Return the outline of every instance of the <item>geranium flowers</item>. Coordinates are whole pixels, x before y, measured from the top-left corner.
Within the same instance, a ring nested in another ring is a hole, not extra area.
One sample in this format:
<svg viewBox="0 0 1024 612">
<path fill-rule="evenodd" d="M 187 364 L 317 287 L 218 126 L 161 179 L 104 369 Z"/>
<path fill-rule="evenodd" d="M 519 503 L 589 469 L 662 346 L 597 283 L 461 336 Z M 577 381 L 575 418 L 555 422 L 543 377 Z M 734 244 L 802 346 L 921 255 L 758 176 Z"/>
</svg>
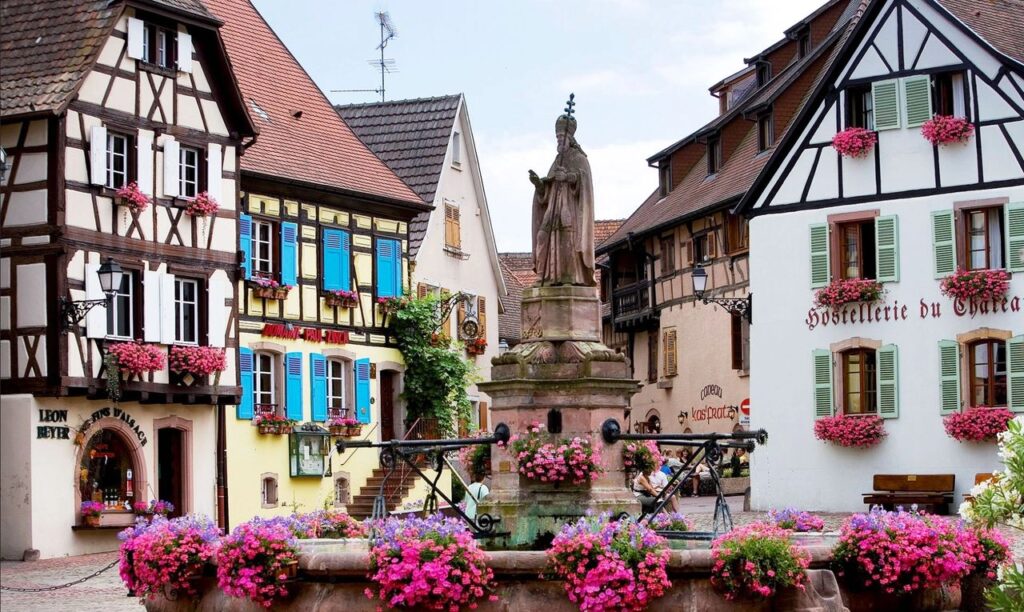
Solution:
<svg viewBox="0 0 1024 612">
<path fill-rule="evenodd" d="M 943 146 L 955 143 L 965 143 L 973 134 L 975 129 L 973 124 L 964 117 L 941 115 L 935 115 L 921 126 L 921 135 L 935 146 Z"/>
<path fill-rule="evenodd" d="M 826 417 L 816 420 L 814 424 L 814 432 L 817 439 L 846 447 L 869 447 L 878 444 L 886 434 L 883 425 L 883 420 L 875 415 L 847 416 L 841 413 L 831 417 Z"/>
<path fill-rule="evenodd" d="M 994 441 L 1000 432 L 1007 431 L 1008 423 L 1015 417 L 1012 412 L 1004 408 L 975 407 L 965 411 L 951 414 L 944 418 L 943 422 L 946 433 L 951 437 L 959 441 Z"/>
<path fill-rule="evenodd" d="M 815 295 L 815 306 L 836 308 L 849 303 L 862 302 L 869 303 L 877 301 L 881 298 L 883 291 L 881 283 L 871 279 L 838 279 L 817 291 Z"/>
<path fill-rule="evenodd" d="M 185 346 L 174 345 L 170 350 L 170 368 L 172 372 L 182 374 L 187 373 L 197 376 L 205 376 L 217 372 L 223 371 L 226 367 L 225 353 L 223 349 L 213 347 Z"/>
<path fill-rule="evenodd" d="M 852 157 L 856 158 L 866 156 L 877 142 L 877 134 L 873 131 L 858 127 L 850 127 L 838 133 L 833 137 L 832 146 L 839 154 L 845 157 Z"/>
<path fill-rule="evenodd" d="M 282 525 L 258 519 L 238 525 L 231 534 L 223 539 L 217 552 L 217 574 L 219 587 L 227 594 L 234 597 L 247 598 L 267 608 L 271 606 L 275 598 L 287 595 L 286 581 L 289 577 L 291 566 L 297 566 L 297 550 L 292 542 L 294 536 L 290 530 Z"/>
<path fill-rule="evenodd" d="M 108 353 L 116 359 L 117 368 L 125 375 L 134 375 L 139 376 L 145 373 L 163 369 L 166 364 L 166 357 L 163 351 L 156 345 L 137 342 L 112 343 L 108 349 Z"/>
<path fill-rule="evenodd" d="M 970 270 L 958 269 L 955 273 L 943 279 L 940 285 L 942 293 L 948 297 L 965 301 L 977 300 L 984 302 L 999 300 L 1005 297 L 1009 290 L 1009 273 L 1004 270 Z"/>
<path fill-rule="evenodd" d="M 740 597 L 771 597 L 781 588 L 794 587 L 803 591 L 807 578 L 805 571 L 811 560 L 808 552 L 791 544 L 789 531 L 768 523 L 754 523 L 736 529 L 712 541 L 712 556 L 713 562 L 711 580 L 712 586 L 730 600 Z"/>
<path fill-rule="evenodd" d="M 600 463 L 600 453 L 592 444 L 589 438 L 577 437 L 560 439 L 554 442 L 544 441 L 551 436 L 545 435 L 543 425 L 534 422 L 523 435 L 514 435 L 509 442 L 510 452 L 520 475 L 530 479 L 546 483 L 556 483 L 567 481 L 577 485 L 587 483 L 597 477 L 603 470 Z"/>
</svg>

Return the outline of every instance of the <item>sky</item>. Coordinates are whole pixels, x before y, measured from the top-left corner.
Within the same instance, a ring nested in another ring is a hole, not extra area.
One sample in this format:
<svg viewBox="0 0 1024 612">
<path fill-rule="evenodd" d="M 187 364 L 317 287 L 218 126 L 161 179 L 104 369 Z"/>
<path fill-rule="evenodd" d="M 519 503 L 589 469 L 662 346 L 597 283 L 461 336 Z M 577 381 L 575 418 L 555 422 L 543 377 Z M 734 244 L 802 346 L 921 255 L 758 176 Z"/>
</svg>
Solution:
<svg viewBox="0 0 1024 612">
<path fill-rule="evenodd" d="M 782 38 L 782 33 L 825 0 L 721 0 L 520 0 L 497 2 L 466 0 L 252 0 L 274 30 L 334 104 L 379 101 L 380 94 L 331 92 L 343 89 L 373 89 L 379 87 L 379 72 L 366 61 L 378 57 L 379 29 L 374 13 L 387 10 L 398 34 L 385 49 L 385 57 L 395 60 L 396 71 L 386 77 L 386 99 L 395 100 L 465 93 L 499 251 L 529 251 L 532 187 L 526 175 L 530 168 L 544 176 L 555 155 L 554 123 L 571 91 L 576 95 L 577 138 L 588 156 L 594 176 L 596 219 L 627 218 L 657 185 L 657 173 L 645 159 L 715 118 L 719 102 L 708 93 L 708 87 L 744 67 L 743 61 Z"/>
</svg>

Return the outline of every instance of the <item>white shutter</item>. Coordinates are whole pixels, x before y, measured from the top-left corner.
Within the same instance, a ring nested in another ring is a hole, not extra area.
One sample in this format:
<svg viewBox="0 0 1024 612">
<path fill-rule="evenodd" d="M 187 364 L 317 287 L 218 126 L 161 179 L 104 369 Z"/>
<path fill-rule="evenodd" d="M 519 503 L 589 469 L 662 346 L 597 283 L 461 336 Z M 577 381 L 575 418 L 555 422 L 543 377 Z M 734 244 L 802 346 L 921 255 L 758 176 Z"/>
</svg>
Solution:
<svg viewBox="0 0 1024 612">
<path fill-rule="evenodd" d="M 160 275 L 160 292 L 161 296 L 160 305 L 160 342 L 164 344 L 173 344 L 176 337 L 176 323 L 174 298 L 175 294 L 175 275 L 164 273 Z"/>
<path fill-rule="evenodd" d="M 148 196 L 154 196 L 153 173 L 153 132 L 149 130 L 140 130 L 137 137 L 137 183 L 140 190 Z"/>
<path fill-rule="evenodd" d="M 224 285 L 216 279 L 211 278 L 208 284 L 207 299 L 208 345 L 212 347 L 225 347 L 226 325 L 224 299 Z"/>
<path fill-rule="evenodd" d="M 103 125 L 93 126 L 90 131 L 90 183 L 98 185 L 105 185 L 107 181 L 107 130 Z"/>
<path fill-rule="evenodd" d="M 188 73 L 192 72 L 192 58 L 193 48 L 191 35 L 180 31 L 177 35 L 177 58 L 178 70 Z"/>
<path fill-rule="evenodd" d="M 145 270 L 143 277 L 143 309 L 144 317 L 143 321 L 145 342 L 160 342 L 162 337 L 161 330 L 162 323 L 161 318 L 161 273 L 157 271 Z M 163 296 L 173 302 L 173 291 L 170 296 Z"/>
<path fill-rule="evenodd" d="M 105 304 L 91 308 L 86 316 L 86 337 L 91 338 L 101 339 L 107 337 L 107 309 Z M 85 264 L 85 287 L 86 293 L 85 300 L 98 300 L 107 298 L 100 285 L 98 274 L 99 264 Z"/>
<path fill-rule="evenodd" d="M 143 21 L 133 17 L 128 17 L 128 24 L 127 53 L 129 58 L 140 60 L 143 59 L 144 38 L 145 34 L 144 25 Z"/>
<path fill-rule="evenodd" d="M 209 144 L 207 154 L 207 193 L 219 203 L 222 201 L 222 160 L 221 145 L 217 144 Z"/>
<path fill-rule="evenodd" d="M 171 137 L 167 137 L 164 142 L 163 149 L 163 195 L 170 197 L 176 197 L 179 195 L 180 145 Z"/>
</svg>

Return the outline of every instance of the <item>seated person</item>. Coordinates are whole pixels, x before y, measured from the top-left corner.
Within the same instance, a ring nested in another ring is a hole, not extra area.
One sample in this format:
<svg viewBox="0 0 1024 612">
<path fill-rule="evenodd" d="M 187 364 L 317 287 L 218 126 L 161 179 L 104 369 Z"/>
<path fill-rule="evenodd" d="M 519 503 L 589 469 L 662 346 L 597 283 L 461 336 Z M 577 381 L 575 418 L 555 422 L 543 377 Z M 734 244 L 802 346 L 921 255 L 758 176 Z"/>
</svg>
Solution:
<svg viewBox="0 0 1024 612">
<path fill-rule="evenodd" d="M 633 481 L 633 491 L 640 502 L 644 511 L 647 512 L 654 510 L 656 498 L 667 485 L 668 481 L 667 477 L 658 468 L 652 468 L 647 474 L 639 473 Z M 673 512 L 678 512 L 678 501 L 674 496 L 669 498 L 668 505 Z"/>
</svg>

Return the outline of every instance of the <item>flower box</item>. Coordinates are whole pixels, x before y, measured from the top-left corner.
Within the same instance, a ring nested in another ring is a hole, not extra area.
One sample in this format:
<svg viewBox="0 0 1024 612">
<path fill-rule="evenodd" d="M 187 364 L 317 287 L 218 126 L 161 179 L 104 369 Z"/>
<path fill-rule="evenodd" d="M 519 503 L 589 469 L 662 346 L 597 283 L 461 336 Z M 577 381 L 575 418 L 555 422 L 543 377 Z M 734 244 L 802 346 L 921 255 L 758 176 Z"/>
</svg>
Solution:
<svg viewBox="0 0 1024 612">
<path fill-rule="evenodd" d="M 293 421 L 283 416 L 275 414 L 270 414 L 266 415 L 258 415 L 253 418 L 253 424 L 256 426 L 259 433 L 265 435 L 275 435 L 286 434 L 290 432 L 293 425 Z"/>
<path fill-rule="evenodd" d="M 883 293 L 882 285 L 877 281 L 870 279 L 838 279 L 817 291 L 815 295 L 815 306 L 820 307 L 837 308 L 846 304 L 859 302 L 870 303 L 880 300 Z"/>
<path fill-rule="evenodd" d="M 877 133 L 873 131 L 858 127 L 850 127 L 836 134 L 833 138 L 832 142 L 832 146 L 842 157 L 858 158 L 865 157 L 877 143 Z"/>
<path fill-rule="evenodd" d="M 934 146 L 942 146 L 966 143 L 974 133 L 974 125 L 964 117 L 941 115 L 935 115 L 921 126 L 921 135 Z"/>
<path fill-rule="evenodd" d="M 323 296 L 328 307 L 354 308 L 358 305 L 358 294 L 354 291 L 337 290 L 337 291 L 326 291 Z"/>
<path fill-rule="evenodd" d="M 146 209 L 150 202 L 150 198 L 140 190 L 136 182 L 133 181 L 117 189 L 114 198 L 114 203 L 119 206 L 125 207 L 132 211 L 137 213 Z"/>
<path fill-rule="evenodd" d="M 984 301 L 1000 300 L 1006 296 L 1009 290 L 1010 274 L 1004 270 L 968 270 L 958 269 L 955 273 L 943 279 L 940 285 L 941 292 L 948 297 L 965 301 L 975 300 Z"/>
<path fill-rule="evenodd" d="M 209 375 L 223 371 L 226 367 L 226 360 L 224 348 L 176 345 L 171 347 L 169 355 L 170 372 L 177 376 L 177 382 L 186 386 L 191 386 L 204 382 Z"/>
<path fill-rule="evenodd" d="M 139 377 L 146 373 L 162 370 L 166 364 L 166 357 L 162 349 L 158 345 L 138 342 L 122 342 L 111 344 L 107 350 L 109 355 L 113 358 L 120 373 L 126 376 L 134 376 Z"/>
<path fill-rule="evenodd" d="M 551 436 L 547 435 L 541 423 L 533 423 L 524 435 L 516 434 L 509 441 L 508 445 L 510 453 L 517 466 L 517 470 L 520 476 L 535 482 L 550 484 L 557 486 L 564 482 L 579 485 L 588 484 L 604 471 L 601 462 L 600 451 L 585 437 L 563 438 L 546 442 Z"/>
<path fill-rule="evenodd" d="M 290 291 L 290 286 L 275 286 L 277 287 L 255 285 L 251 287 L 254 295 L 257 297 L 264 299 L 275 299 L 279 300 L 286 299 Z"/>
<path fill-rule="evenodd" d="M 999 433 L 1007 430 L 1009 422 L 1015 417 L 1010 410 L 1002 408 L 974 407 L 962 412 L 953 413 L 943 419 L 944 429 L 949 436 L 959 441 L 982 442 L 994 442 Z"/>
<path fill-rule="evenodd" d="M 195 198 L 188 201 L 185 207 L 185 213 L 190 216 L 197 217 L 215 216 L 219 209 L 219 205 L 216 200 L 208 194 L 208 192 L 202 191 Z"/>
<path fill-rule="evenodd" d="M 814 432 L 817 439 L 835 444 L 839 446 L 865 448 L 876 445 L 882 441 L 886 434 L 882 419 L 876 415 L 848 416 L 841 413 L 835 416 L 818 419 L 814 425 Z"/>
<path fill-rule="evenodd" d="M 347 438 L 352 438 L 359 437 L 362 431 L 362 427 L 361 423 L 356 425 L 330 425 L 329 430 L 331 435 Z"/>
<path fill-rule="evenodd" d="M 486 352 L 487 346 L 486 340 L 479 338 L 466 344 L 466 352 L 471 355 L 482 355 Z"/>
</svg>

